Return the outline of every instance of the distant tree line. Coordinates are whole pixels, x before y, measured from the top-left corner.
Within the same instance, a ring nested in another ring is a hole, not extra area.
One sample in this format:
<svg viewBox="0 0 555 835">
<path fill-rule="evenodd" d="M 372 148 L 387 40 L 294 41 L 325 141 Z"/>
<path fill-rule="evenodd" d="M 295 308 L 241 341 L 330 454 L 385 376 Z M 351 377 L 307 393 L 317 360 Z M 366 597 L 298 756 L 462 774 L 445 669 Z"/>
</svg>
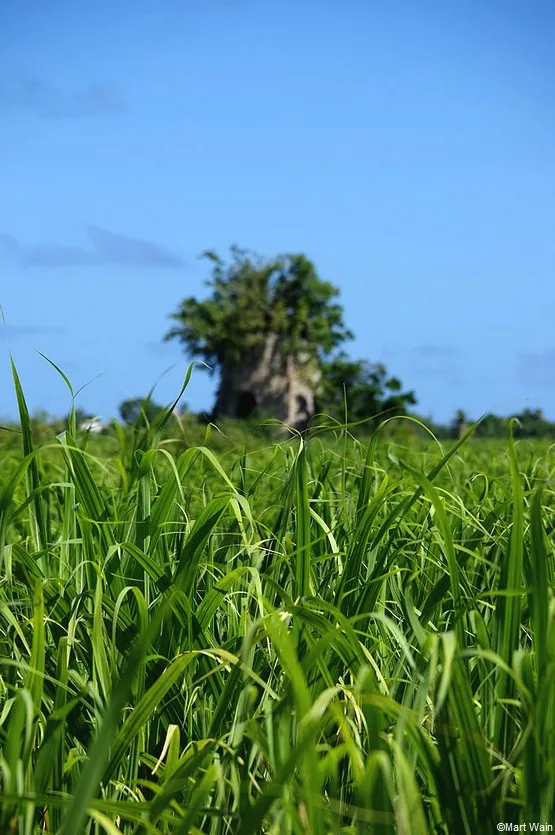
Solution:
<svg viewBox="0 0 555 835">
<path fill-rule="evenodd" d="M 353 367 L 351 376 L 339 375 L 338 365 L 334 368 L 335 379 L 331 376 L 325 379 L 332 389 L 326 395 L 327 410 L 322 410 L 317 417 L 317 423 L 321 424 L 328 417 L 341 426 L 345 421 L 345 415 L 353 433 L 363 435 L 370 432 L 390 417 L 414 416 L 440 440 L 458 439 L 475 421 L 460 409 L 449 423 L 443 424 L 417 414 L 406 407 L 412 403 L 412 392 L 399 394 L 399 382 L 394 378 L 388 378 L 382 365 L 374 366 L 362 361 L 348 361 Z M 474 432 L 474 437 L 486 439 L 506 439 L 510 420 L 516 419 L 512 431 L 515 438 L 555 439 L 555 423 L 545 418 L 541 409 L 526 409 L 520 413 L 505 417 L 489 413 L 483 417 Z M 119 407 L 119 416 L 122 423 L 129 426 L 139 426 L 145 419 L 151 423 L 159 412 L 165 407 L 147 398 L 140 397 L 123 401 Z M 207 412 L 195 412 L 181 406 L 180 417 L 194 423 L 205 423 L 211 418 Z M 425 435 L 425 430 L 421 429 L 413 422 L 396 421 L 397 428 L 404 427 L 406 434 Z M 77 424 L 91 420 L 93 415 L 83 410 L 77 410 Z M 34 415 L 34 423 L 48 423 L 48 416 L 44 413 Z"/>
<path fill-rule="evenodd" d="M 407 406 L 412 404 L 412 392 L 399 395 L 400 385 L 396 378 L 389 378 L 381 365 L 374 366 L 363 361 L 349 361 L 343 357 L 344 366 L 335 365 L 325 382 L 331 389 L 325 394 L 328 410 L 322 416 L 328 415 L 341 424 L 345 421 L 345 402 L 347 406 L 347 420 L 353 433 L 363 435 L 374 430 L 387 418 L 408 415 L 416 418 L 440 440 L 456 439 L 476 422 L 462 410 L 458 410 L 450 422 L 442 424 L 408 410 Z M 490 413 L 484 416 L 474 431 L 474 437 L 486 439 L 506 439 L 510 420 L 516 419 L 512 429 L 514 437 L 522 439 L 555 439 L 555 422 L 549 421 L 540 409 L 526 409 L 519 413 L 505 417 Z M 139 427 L 145 421 L 152 422 L 165 407 L 146 397 L 124 400 L 118 408 L 120 421 L 125 425 Z M 59 423 L 59 431 L 69 418 L 55 420 L 41 409 L 33 414 L 32 426 L 40 432 L 42 427 Z M 178 417 L 191 425 L 206 423 L 211 417 L 205 412 L 196 413 L 181 405 Z M 397 420 L 396 428 L 406 435 L 423 435 L 428 434 L 412 421 Z M 76 411 L 77 425 L 85 425 L 95 416 L 90 412 L 79 407 Z M 9 432 L 10 422 L 6 421 L 6 428 Z"/>
<path fill-rule="evenodd" d="M 474 437 L 485 438 L 506 438 L 510 421 L 517 419 L 511 431 L 515 438 L 555 438 L 555 422 L 549 421 L 544 415 L 542 409 L 526 409 L 521 412 L 505 417 L 499 416 L 492 413 L 486 414 L 480 421 L 474 432 Z M 444 425 L 422 418 L 422 422 L 440 439 L 457 438 L 475 422 L 460 409 L 449 424 Z"/>
</svg>

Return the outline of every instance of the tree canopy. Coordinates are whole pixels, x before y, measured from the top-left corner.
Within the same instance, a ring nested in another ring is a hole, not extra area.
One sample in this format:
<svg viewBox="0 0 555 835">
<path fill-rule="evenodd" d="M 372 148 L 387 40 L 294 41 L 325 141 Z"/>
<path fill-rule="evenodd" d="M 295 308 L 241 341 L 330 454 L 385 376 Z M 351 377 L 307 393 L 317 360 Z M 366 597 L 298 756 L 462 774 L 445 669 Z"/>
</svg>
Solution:
<svg viewBox="0 0 555 835">
<path fill-rule="evenodd" d="M 227 265 L 215 252 L 207 251 L 202 256 L 212 263 L 212 277 L 205 283 L 211 290 L 209 297 L 201 301 L 193 297 L 184 299 L 179 308 L 171 317 L 176 324 L 165 336 L 165 340 L 178 339 L 192 358 L 202 359 L 214 373 L 227 363 L 239 362 L 252 351 L 261 347 L 269 333 L 277 333 L 284 351 L 294 355 L 301 350 L 320 359 L 328 355 L 344 341 L 353 337 L 343 323 L 343 308 L 335 301 L 340 291 L 330 283 L 320 279 L 312 262 L 303 255 L 283 255 L 273 259 L 266 259 L 234 245 L 231 249 L 231 261 Z"/>
<path fill-rule="evenodd" d="M 345 415 L 350 423 L 377 417 L 384 419 L 406 413 L 408 406 L 416 404 L 416 398 L 413 391 L 403 392 L 401 382 L 398 378 L 389 376 L 386 367 L 382 364 L 373 364 L 363 360 L 352 360 L 343 351 L 323 364 L 322 386 L 317 401 L 318 410 L 326 413 L 339 420 L 345 420 Z"/>
<path fill-rule="evenodd" d="M 119 410 L 120 416 L 123 422 L 130 425 L 135 424 L 145 418 L 149 423 L 153 421 L 156 416 L 162 411 L 164 407 L 157 404 L 148 398 L 135 398 L 123 401 L 119 406 Z"/>
</svg>

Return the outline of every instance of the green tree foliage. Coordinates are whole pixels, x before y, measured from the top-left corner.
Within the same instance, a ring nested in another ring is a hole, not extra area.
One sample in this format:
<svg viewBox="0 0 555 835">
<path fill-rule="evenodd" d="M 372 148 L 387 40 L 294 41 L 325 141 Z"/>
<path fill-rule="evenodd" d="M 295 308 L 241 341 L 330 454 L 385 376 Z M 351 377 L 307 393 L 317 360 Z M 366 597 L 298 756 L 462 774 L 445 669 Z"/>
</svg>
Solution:
<svg viewBox="0 0 555 835">
<path fill-rule="evenodd" d="M 535 438 L 546 437 L 555 435 L 555 425 L 546 419 L 541 409 L 526 409 L 521 413 L 516 415 L 518 422 L 514 429 L 514 433 L 516 437 L 522 437 Z"/>
<path fill-rule="evenodd" d="M 476 435 L 479 437 L 492 438 L 503 438 L 507 436 L 508 418 L 498 416 L 494 414 L 490 413 L 485 416 L 476 430 Z"/>
<path fill-rule="evenodd" d="M 348 421 L 353 422 L 378 417 L 382 419 L 405 414 L 409 406 L 414 405 L 417 401 L 413 391 L 403 392 L 401 381 L 395 377 L 389 377 L 386 367 L 382 364 L 372 364 L 366 361 L 350 359 L 343 351 L 323 364 L 323 375 L 322 386 L 317 401 L 318 411 L 326 413 L 337 419 L 345 419 L 345 407 Z"/>
<path fill-rule="evenodd" d="M 186 298 L 171 317 L 176 324 L 165 336 L 165 340 L 177 339 L 185 348 L 190 357 L 203 360 L 214 374 L 228 363 L 240 362 L 250 352 L 262 346 L 268 333 L 278 333 L 285 352 L 294 354 L 302 348 L 318 359 L 325 357 L 352 335 L 344 326 L 342 306 L 334 301 L 340 292 L 333 285 L 320 279 L 313 264 L 303 255 L 284 255 L 268 260 L 234 246 L 231 250 L 231 260 L 228 265 L 214 252 L 205 252 L 203 257 L 212 262 L 212 276 L 206 283 L 212 294 L 201 302 L 193 297 Z"/>
<path fill-rule="evenodd" d="M 164 407 L 147 398 L 135 398 L 123 401 L 119 407 L 120 416 L 123 422 L 133 426 L 145 418 L 149 423 L 162 411 Z"/>
<path fill-rule="evenodd" d="M 212 263 L 212 276 L 206 283 L 212 293 L 202 302 L 193 297 L 186 298 L 171 317 L 176 325 L 165 335 L 165 340 L 178 339 L 190 357 L 203 360 L 212 374 L 233 363 L 239 363 L 251 352 L 262 348 L 268 333 L 278 333 L 284 352 L 294 355 L 301 351 L 319 362 L 322 378 L 317 403 L 317 409 L 341 419 L 344 415 L 344 390 L 347 397 L 348 419 L 355 421 L 382 415 L 388 417 L 403 414 L 416 400 L 413 392 L 403 392 L 401 383 L 396 377 L 389 377 L 384 366 L 351 359 L 343 352 L 333 354 L 345 340 L 352 339 L 354 335 L 344 326 L 342 306 L 336 302 L 339 291 L 331 283 L 321 280 L 312 262 L 303 255 L 282 255 L 269 260 L 232 246 L 230 263 L 226 264 L 215 252 L 205 252 L 203 256 Z"/>
<path fill-rule="evenodd" d="M 517 423 L 513 425 L 512 432 L 514 437 L 523 439 L 530 438 L 543 439 L 555 438 L 555 424 L 546 418 L 541 409 L 526 409 L 509 417 L 505 417 L 489 413 L 483 416 L 475 430 L 474 434 L 475 438 L 492 439 L 506 439 L 509 427 L 509 423 L 512 418 L 516 419 Z M 439 439 L 457 438 L 464 428 L 472 425 L 475 421 L 462 410 L 457 410 L 449 425 L 436 424 L 430 419 L 422 418 L 422 420 Z"/>
</svg>

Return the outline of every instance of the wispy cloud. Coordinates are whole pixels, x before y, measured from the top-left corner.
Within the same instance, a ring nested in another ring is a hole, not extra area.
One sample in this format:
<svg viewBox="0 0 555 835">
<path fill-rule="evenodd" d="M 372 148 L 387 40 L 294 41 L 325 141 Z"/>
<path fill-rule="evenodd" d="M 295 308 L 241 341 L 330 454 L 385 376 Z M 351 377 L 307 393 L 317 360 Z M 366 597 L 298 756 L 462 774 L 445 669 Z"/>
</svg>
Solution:
<svg viewBox="0 0 555 835">
<path fill-rule="evenodd" d="M 126 103 L 122 95 L 113 85 L 105 83 L 95 83 L 79 88 L 65 90 L 42 80 L 34 78 L 0 82 L 0 107 L 4 109 L 21 110 L 33 113 L 43 119 L 68 119 L 95 118 L 119 115 L 127 109 Z"/>
<path fill-rule="evenodd" d="M 96 267 L 109 266 L 178 269 L 185 265 L 181 257 L 156 244 L 140 239 L 114 233 L 96 226 L 89 225 L 86 230 L 90 244 L 88 248 L 56 243 L 21 244 L 12 235 L 0 234 L 0 257 L 13 261 L 27 267 L 57 268 L 72 267 Z"/>
<path fill-rule="evenodd" d="M 0 338 L 20 338 L 31 337 L 39 335 L 62 335 L 67 333 L 67 328 L 59 326 L 52 326 L 32 325 L 18 326 L 2 325 L 0 328 Z"/>
<path fill-rule="evenodd" d="M 183 266 L 182 258 L 155 244 L 142 240 L 110 232 L 94 226 L 88 226 L 88 234 L 95 251 L 109 263 L 124 266 L 155 266 L 175 269 Z"/>
<path fill-rule="evenodd" d="M 555 384 L 555 349 L 551 348 L 540 352 L 521 352 L 517 354 L 516 363 L 516 373 L 519 383 L 522 384 L 539 388 L 552 388 Z"/>
</svg>

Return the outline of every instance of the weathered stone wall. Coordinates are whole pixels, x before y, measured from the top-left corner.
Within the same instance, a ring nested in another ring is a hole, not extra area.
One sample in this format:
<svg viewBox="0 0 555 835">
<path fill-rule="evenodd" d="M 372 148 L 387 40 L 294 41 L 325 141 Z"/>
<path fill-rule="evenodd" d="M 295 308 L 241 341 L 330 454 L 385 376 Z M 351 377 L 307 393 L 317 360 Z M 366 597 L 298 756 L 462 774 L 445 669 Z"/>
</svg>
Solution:
<svg viewBox="0 0 555 835">
<path fill-rule="evenodd" d="M 238 407 L 241 394 L 250 393 L 255 399 L 257 408 L 288 425 L 299 427 L 304 426 L 314 412 L 314 389 L 318 384 L 319 375 L 315 365 L 308 354 L 300 355 L 297 361 L 292 357 L 285 357 L 280 348 L 279 337 L 273 333 L 268 335 L 262 352 L 255 352 L 239 364 L 223 369 L 214 413 L 215 417 L 238 417 Z"/>
</svg>

